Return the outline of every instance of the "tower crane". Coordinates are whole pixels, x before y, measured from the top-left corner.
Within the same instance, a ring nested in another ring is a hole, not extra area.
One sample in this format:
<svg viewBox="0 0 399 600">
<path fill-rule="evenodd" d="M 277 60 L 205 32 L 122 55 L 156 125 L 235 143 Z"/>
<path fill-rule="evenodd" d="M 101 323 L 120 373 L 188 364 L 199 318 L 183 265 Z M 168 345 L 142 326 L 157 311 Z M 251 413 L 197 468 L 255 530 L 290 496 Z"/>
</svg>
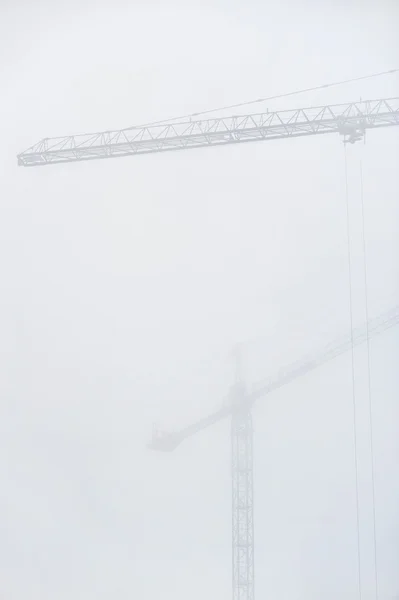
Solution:
<svg viewBox="0 0 399 600">
<path fill-rule="evenodd" d="M 232 503 L 233 591 L 233 600 L 254 600 L 254 532 L 253 479 L 253 445 L 252 408 L 255 402 L 339 356 L 347 351 L 354 345 L 359 345 L 399 323 L 399 305 L 393 309 L 368 322 L 365 327 L 356 329 L 350 335 L 329 344 L 319 351 L 284 367 L 273 376 L 247 390 L 239 374 L 227 397 L 227 401 L 219 410 L 176 432 L 168 433 L 155 431 L 149 447 L 158 451 L 171 452 L 186 439 L 227 417 L 231 418 Z"/>
<path fill-rule="evenodd" d="M 27 167 L 147 154 L 263 141 L 322 135 L 335 133 L 342 136 L 344 143 L 354 143 L 363 139 L 367 130 L 390 127 L 399 125 L 399 97 L 271 112 L 197 120 L 183 120 L 176 122 L 161 122 L 153 124 L 100 132 L 43 139 L 17 156 L 18 166 Z M 219 411 L 177 432 L 160 434 L 156 432 L 150 445 L 154 450 L 172 451 L 186 438 L 224 418 L 231 416 L 233 560 L 233 600 L 254 600 L 254 531 L 253 508 L 253 435 L 251 409 L 255 401 L 321 365 L 349 349 L 353 343 L 359 343 L 399 323 L 399 306 L 392 311 L 382 315 L 375 321 L 371 321 L 366 328 L 353 332 L 348 338 L 332 344 L 319 353 L 288 366 L 266 382 L 248 391 L 240 377 L 230 391 L 227 402 Z"/>
</svg>

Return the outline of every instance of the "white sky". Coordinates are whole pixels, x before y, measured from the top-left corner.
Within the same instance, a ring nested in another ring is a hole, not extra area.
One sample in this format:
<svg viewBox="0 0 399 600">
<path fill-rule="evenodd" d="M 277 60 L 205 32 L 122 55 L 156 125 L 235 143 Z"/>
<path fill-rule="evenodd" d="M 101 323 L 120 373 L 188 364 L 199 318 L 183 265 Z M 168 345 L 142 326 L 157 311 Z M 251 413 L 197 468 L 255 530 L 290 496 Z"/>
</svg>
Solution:
<svg viewBox="0 0 399 600">
<path fill-rule="evenodd" d="M 399 5 L 393 1 L 270 3 L 258 1 L 73 2 L 2 0 L 0 11 L 1 140 L 0 149 L 0 260 L 1 266 L 0 361 L 0 599 L 87 599 L 196 600 L 231 597 L 231 547 L 229 427 L 226 421 L 186 442 L 172 455 L 151 454 L 146 448 L 154 420 L 169 428 L 180 427 L 218 408 L 233 378 L 228 354 L 234 342 L 261 337 L 264 341 L 248 346 L 245 364 L 249 381 L 268 376 L 282 365 L 348 331 L 349 323 L 343 144 L 333 136 L 32 169 L 18 169 L 15 155 L 43 137 L 122 127 L 398 67 Z M 259 403 L 255 411 L 256 525 L 256 592 L 258 598 L 355 598 L 357 581 L 350 356 L 345 356 Z M 359 213 L 360 192 L 359 167 L 363 161 L 370 317 L 399 304 L 398 255 L 399 131 L 393 128 L 368 133 L 366 143 L 348 147 L 349 196 L 351 207 L 354 319 L 361 324 L 365 314 L 364 276 Z M 374 415 L 378 565 L 381 600 L 399 596 L 399 523 L 397 330 L 393 329 L 371 343 L 371 391 Z M 363 599 L 374 599 L 366 353 L 356 352 L 356 392 L 358 415 Z M 399 76 L 390 76 L 269 103 L 270 109 L 399 96 Z"/>
</svg>

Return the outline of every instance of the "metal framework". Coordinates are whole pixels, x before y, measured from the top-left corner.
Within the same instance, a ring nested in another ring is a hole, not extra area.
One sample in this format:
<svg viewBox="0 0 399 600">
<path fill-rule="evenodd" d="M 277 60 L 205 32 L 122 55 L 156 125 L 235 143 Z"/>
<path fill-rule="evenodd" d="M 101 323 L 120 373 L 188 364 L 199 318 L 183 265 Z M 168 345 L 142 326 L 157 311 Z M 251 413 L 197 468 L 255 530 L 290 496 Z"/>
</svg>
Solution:
<svg viewBox="0 0 399 600">
<path fill-rule="evenodd" d="M 333 133 L 341 134 L 351 143 L 359 140 L 368 129 L 387 127 L 399 124 L 399 98 L 392 98 L 341 104 L 238 116 L 234 116 L 174 123 L 167 123 L 55 138 L 45 138 L 30 148 L 18 155 L 18 164 L 22 166 L 34 166 L 153 153 L 267 140 L 272 140 Z"/>
<path fill-rule="evenodd" d="M 254 600 L 254 512 L 253 499 L 254 495 L 253 488 L 253 438 L 252 417 L 250 409 L 244 407 L 232 413 L 231 428 L 232 460 L 232 580 L 233 600 Z"/>
</svg>

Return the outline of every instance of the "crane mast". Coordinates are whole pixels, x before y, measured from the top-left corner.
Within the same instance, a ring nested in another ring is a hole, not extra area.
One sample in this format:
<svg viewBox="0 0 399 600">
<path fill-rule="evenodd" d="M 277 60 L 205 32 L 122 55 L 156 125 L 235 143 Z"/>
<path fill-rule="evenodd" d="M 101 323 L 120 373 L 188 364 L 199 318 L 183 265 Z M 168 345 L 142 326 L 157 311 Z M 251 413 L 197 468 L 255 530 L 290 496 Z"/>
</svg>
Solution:
<svg viewBox="0 0 399 600">
<path fill-rule="evenodd" d="M 255 589 L 254 582 L 254 510 L 253 501 L 254 497 L 253 480 L 253 432 L 251 408 L 247 401 L 247 395 L 242 370 L 242 347 L 237 345 L 233 353 L 235 361 L 235 384 L 231 391 L 231 457 L 232 507 L 232 580 L 233 600 L 254 600 Z"/>
<path fill-rule="evenodd" d="M 232 498 L 232 578 L 233 600 L 254 600 L 254 511 L 253 500 L 254 496 L 253 485 L 253 430 L 251 409 L 246 406 L 244 395 L 241 399 L 241 407 L 233 412 L 231 422 Z"/>
</svg>

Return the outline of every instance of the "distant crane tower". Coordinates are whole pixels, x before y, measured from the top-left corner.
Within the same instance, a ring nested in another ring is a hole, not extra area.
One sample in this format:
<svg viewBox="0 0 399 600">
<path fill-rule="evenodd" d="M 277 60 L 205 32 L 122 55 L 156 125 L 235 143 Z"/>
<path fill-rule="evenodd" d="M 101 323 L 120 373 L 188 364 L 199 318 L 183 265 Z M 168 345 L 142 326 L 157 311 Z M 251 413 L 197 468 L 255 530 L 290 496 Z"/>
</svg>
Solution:
<svg viewBox="0 0 399 600">
<path fill-rule="evenodd" d="M 353 334 L 329 344 L 320 351 L 282 368 L 272 377 L 254 386 L 251 391 L 247 390 L 241 378 L 239 368 L 235 383 L 230 390 L 228 403 L 216 412 L 179 431 L 171 433 L 154 432 L 153 439 L 149 445 L 152 449 L 162 451 L 172 451 L 187 438 L 227 417 L 231 417 L 231 455 L 232 477 L 232 534 L 233 572 L 232 576 L 233 600 L 254 600 L 254 536 L 253 475 L 253 448 L 252 407 L 256 400 L 263 397 L 301 377 L 349 350 L 353 345 L 358 345 L 398 324 L 399 320 L 399 305 L 395 308 L 368 322 L 365 327 L 354 330 Z"/>
<path fill-rule="evenodd" d="M 189 121 L 159 123 L 152 125 L 56 138 L 46 138 L 18 155 L 18 165 L 27 167 L 190 149 L 336 133 L 343 136 L 344 143 L 355 143 L 363 138 L 367 130 L 399 125 L 399 97 L 309 108 Z M 213 414 L 177 432 L 165 434 L 156 433 L 150 445 L 154 450 L 171 451 L 186 438 L 227 416 L 231 417 L 232 489 L 232 536 L 233 570 L 232 578 L 233 600 L 254 600 L 254 525 L 253 502 L 253 435 L 251 410 L 255 400 L 290 382 L 349 349 L 353 343 L 359 343 L 399 323 L 399 306 L 370 323 L 366 328 L 354 332 L 347 338 L 326 348 L 315 355 L 288 366 L 266 382 L 248 392 L 239 374 L 229 393 L 229 403 Z"/>
</svg>

